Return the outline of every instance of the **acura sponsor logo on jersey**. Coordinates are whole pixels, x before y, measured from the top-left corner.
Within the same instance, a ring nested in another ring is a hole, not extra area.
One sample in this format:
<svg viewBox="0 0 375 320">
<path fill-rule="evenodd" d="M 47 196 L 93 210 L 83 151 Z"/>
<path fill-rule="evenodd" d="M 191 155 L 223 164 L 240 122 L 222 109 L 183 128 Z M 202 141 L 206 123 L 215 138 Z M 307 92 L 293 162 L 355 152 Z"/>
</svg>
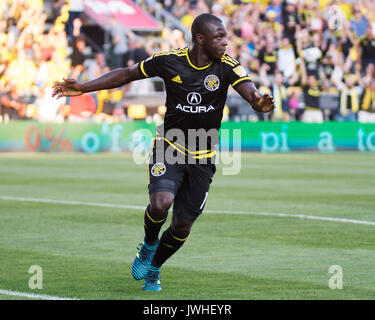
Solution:
<svg viewBox="0 0 375 320">
<path fill-rule="evenodd" d="M 176 108 L 188 113 L 204 113 L 208 112 L 215 109 L 214 108 L 214 107 L 210 105 L 211 106 L 196 106 L 184 105 L 178 104 L 176 107 Z"/>
<path fill-rule="evenodd" d="M 202 101 L 202 97 L 200 93 L 196 92 L 189 92 L 187 96 L 187 101 L 189 105 L 185 105 L 177 104 L 176 108 L 188 113 L 203 113 L 208 112 L 215 109 L 214 108 L 214 107 L 210 105 L 211 106 L 205 106 L 199 105 Z"/>
<path fill-rule="evenodd" d="M 187 102 L 192 105 L 199 105 L 201 103 L 202 99 L 201 95 L 199 93 L 195 92 L 190 92 L 187 96 Z"/>
</svg>

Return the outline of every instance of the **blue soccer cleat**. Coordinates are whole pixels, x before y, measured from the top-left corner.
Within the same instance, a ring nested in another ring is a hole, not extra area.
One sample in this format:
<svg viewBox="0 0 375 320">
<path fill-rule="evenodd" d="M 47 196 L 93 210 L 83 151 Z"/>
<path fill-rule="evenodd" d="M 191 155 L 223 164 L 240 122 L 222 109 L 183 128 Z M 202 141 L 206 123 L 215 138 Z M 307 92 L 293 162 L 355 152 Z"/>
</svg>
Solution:
<svg viewBox="0 0 375 320">
<path fill-rule="evenodd" d="M 151 266 L 148 271 L 144 279 L 143 290 L 146 291 L 155 291 L 153 292 L 161 291 L 160 274 L 160 266 L 159 268 L 152 266 Z"/>
<path fill-rule="evenodd" d="M 146 275 L 150 267 L 152 259 L 154 255 L 158 245 L 158 242 L 156 245 L 152 246 L 148 245 L 144 242 L 138 247 L 138 253 L 137 253 L 132 265 L 132 275 L 134 279 L 139 280 L 143 279 Z"/>
</svg>

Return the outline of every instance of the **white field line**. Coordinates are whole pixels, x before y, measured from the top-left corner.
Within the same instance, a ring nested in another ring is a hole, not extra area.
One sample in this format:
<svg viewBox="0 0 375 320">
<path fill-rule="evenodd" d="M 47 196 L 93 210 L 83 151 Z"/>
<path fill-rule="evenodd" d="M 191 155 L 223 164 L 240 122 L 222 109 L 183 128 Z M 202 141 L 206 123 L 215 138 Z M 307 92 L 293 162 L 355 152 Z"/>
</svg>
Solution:
<svg viewBox="0 0 375 320">
<path fill-rule="evenodd" d="M 22 197 L 4 196 L 0 196 L 0 200 L 20 201 L 27 202 L 47 203 L 51 203 L 69 205 L 80 205 L 87 206 L 102 207 L 115 208 L 134 209 L 138 210 L 142 209 L 143 210 L 147 206 L 134 206 L 130 205 L 112 204 L 108 203 L 86 202 L 79 201 L 59 200 L 48 199 L 34 198 Z"/>
<path fill-rule="evenodd" d="M 275 217 L 281 217 L 296 218 L 312 220 L 316 220 L 336 222 L 368 225 L 375 226 L 375 222 L 370 221 L 350 219 L 319 216 L 315 216 L 299 214 L 276 213 L 264 212 L 238 211 L 214 210 L 205 210 L 206 213 L 217 214 L 247 215 L 257 215 Z M 18 197 L 8 196 L 0 196 L 0 200 L 21 201 L 26 202 L 49 203 L 53 203 L 67 205 L 78 205 L 100 207 L 129 209 L 144 210 L 146 206 L 140 206 L 117 204 L 104 203 L 90 202 L 74 201 L 62 200 L 44 199 L 38 198 Z"/>
<path fill-rule="evenodd" d="M 52 296 L 40 294 L 35 294 L 22 292 L 7 290 L 0 289 L 0 294 L 2 294 L 12 296 L 16 296 L 20 297 L 36 299 L 49 300 L 80 300 L 76 298 L 59 297 L 57 296 Z"/>
</svg>

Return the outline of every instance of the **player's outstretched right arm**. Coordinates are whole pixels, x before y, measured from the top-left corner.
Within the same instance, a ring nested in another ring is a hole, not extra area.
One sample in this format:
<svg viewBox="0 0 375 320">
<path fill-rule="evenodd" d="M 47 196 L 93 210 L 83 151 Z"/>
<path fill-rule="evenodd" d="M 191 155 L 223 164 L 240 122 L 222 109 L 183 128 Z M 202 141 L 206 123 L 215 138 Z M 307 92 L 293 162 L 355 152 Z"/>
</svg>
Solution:
<svg viewBox="0 0 375 320">
<path fill-rule="evenodd" d="M 132 66 L 127 68 L 121 68 L 113 70 L 98 78 L 88 82 L 82 84 L 78 83 L 75 79 L 63 79 L 63 82 L 58 82 L 53 86 L 53 90 L 52 97 L 57 96 L 57 100 L 58 99 L 64 96 L 75 96 L 80 95 L 84 93 L 89 92 L 100 90 L 111 89 L 119 87 L 133 81 L 145 78 L 139 70 L 138 63 Z"/>
</svg>

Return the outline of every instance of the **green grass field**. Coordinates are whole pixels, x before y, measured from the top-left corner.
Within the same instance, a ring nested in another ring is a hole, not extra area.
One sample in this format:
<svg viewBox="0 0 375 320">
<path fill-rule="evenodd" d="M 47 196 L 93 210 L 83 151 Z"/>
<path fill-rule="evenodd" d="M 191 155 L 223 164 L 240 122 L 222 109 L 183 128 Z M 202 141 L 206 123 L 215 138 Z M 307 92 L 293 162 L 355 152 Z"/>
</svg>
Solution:
<svg viewBox="0 0 375 320">
<path fill-rule="evenodd" d="M 375 222 L 375 154 L 363 153 L 339 153 L 331 154 L 309 153 L 273 154 L 243 153 L 241 175 L 223 176 L 219 166 L 212 185 L 204 214 L 198 219 L 186 244 L 163 266 L 161 274 L 163 291 L 159 293 L 146 293 L 142 291 L 142 281 L 133 281 L 130 271 L 136 248 L 143 238 L 143 208 L 148 202 L 145 165 L 135 165 L 130 154 L 101 154 L 96 155 L 74 154 L 0 154 L 0 289 L 27 293 L 84 299 L 375 299 L 375 223 L 360 224 L 355 221 Z M 343 268 L 343 289 L 331 290 L 327 284 L 331 276 L 328 271 L 333 264 Z M 33 264 L 43 268 L 43 289 L 31 290 L 28 285 L 31 275 L 27 272 Z M 2 293 L 0 299 L 21 299 Z M 309 219 L 305 216 L 323 217 L 322 220 Z M 339 219 L 330 221 L 326 217 Z"/>
</svg>

